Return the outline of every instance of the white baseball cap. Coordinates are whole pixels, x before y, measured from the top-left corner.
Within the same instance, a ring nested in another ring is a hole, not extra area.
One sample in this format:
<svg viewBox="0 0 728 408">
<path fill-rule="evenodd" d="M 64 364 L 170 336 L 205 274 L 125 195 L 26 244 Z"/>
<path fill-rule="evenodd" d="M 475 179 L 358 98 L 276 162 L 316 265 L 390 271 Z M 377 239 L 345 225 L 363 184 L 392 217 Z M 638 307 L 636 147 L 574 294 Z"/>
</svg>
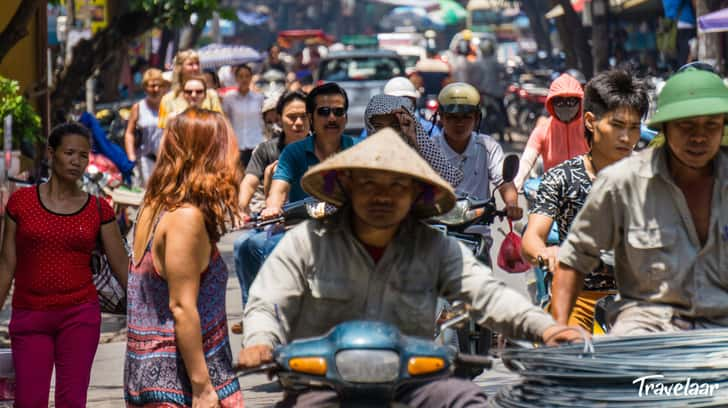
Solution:
<svg viewBox="0 0 728 408">
<path fill-rule="evenodd" d="M 408 78 L 399 76 L 391 79 L 384 85 L 383 93 L 387 95 L 394 96 L 417 98 L 419 97 L 419 93 L 416 89 L 414 85 Z"/>
</svg>

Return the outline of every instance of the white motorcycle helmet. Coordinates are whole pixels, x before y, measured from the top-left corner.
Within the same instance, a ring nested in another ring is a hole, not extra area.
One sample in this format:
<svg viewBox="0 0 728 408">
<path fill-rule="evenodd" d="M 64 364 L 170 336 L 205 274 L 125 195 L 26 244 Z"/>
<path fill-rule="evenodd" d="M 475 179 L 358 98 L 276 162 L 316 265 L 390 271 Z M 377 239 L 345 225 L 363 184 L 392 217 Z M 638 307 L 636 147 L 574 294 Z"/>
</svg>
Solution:
<svg viewBox="0 0 728 408">
<path fill-rule="evenodd" d="M 404 77 L 396 77 L 389 80 L 385 85 L 383 91 L 385 95 L 405 97 L 415 98 L 415 99 L 419 98 L 419 93 L 416 89 L 413 83 L 408 79 Z"/>
</svg>

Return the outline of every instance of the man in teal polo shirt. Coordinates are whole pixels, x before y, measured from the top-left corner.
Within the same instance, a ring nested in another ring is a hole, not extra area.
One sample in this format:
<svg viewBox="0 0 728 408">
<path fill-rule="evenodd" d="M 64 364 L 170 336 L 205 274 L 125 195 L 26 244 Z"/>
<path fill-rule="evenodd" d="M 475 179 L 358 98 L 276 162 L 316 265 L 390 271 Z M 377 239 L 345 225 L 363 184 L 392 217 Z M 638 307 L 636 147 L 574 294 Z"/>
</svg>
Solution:
<svg viewBox="0 0 728 408">
<path fill-rule="evenodd" d="M 350 137 L 343 135 L 347 121 L 348 100 L 345 91 L 335 83 L 327 83 L 313 89 L 307 98 L 306 108 L 313 134 L 305 139 L 286 146 L 281 153 L 266 202 L 266 207 L 261 213 L 262 218 L 270 218 L 278 216 L 282 213 L 282 206 L 287 201 L 293 202 L 309 197 L 301 188 L 300 180 L 307 169 L 334 154 L 350 147 L 354 144 L 354 140 Z"/>
<path fill-rule="evenodd" d="M 304 139 L 286 146 L 279 157 L 265 208 L 260 215 L 263 220 L 281 215 L 283 203 L 304 200 L 308 196 L 303 190 L 299 181 L 308 168 L 336 153 L 354 145 L 354 139 L 343 135 L 347 121 L 348 98 L 344 89 L 334 83 L 327 83 L 313 89 L 306 99 L 306 109 L 313 134 Z M 262 231 L 253 231 L 237 240 L 235 246 L 242 270 L 240 274 L 243 303 L 247 303 L 247 291 L 268 254 L 273 250 L 284 234 L 283 233 L 271 234 L 264 230 Z"/>
</svg>

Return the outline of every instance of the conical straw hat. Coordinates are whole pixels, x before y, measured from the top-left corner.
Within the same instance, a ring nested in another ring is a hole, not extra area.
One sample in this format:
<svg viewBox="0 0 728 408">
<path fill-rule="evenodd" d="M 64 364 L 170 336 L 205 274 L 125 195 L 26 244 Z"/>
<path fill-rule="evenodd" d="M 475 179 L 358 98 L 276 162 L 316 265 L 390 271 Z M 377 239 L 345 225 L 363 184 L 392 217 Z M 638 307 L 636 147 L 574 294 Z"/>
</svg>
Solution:
<svg viewBox="0 0 728 408">
<path fill-rule="evenodd" d="M 339 207 L 347 201 L 347 197 L 337 180 L 337 172 L 351 170 L 381 170 L 410 176 L 426 185 L 423 193 L 413 205 L 413 214 L 418 217 L 425 218 L 445 213 L 454 207 L 456 199 L 455 194 L 448 182 L 441 178 L 419 154 L 407 144 L 397 132 L 390 128 L 385 128 L 352 147 L 336 154 L 308 170 L 301 180 L 302 187 L 311 196 Z"/>
</svg>

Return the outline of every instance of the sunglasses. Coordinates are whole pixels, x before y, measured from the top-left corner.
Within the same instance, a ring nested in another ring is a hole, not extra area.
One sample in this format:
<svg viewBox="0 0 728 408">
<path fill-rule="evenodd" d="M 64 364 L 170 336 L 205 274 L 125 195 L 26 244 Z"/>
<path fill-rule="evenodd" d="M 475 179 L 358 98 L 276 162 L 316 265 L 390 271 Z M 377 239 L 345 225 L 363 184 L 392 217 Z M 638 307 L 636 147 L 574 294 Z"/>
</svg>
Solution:
<svg viewBox="0 0 728 408">
<path fill-rule="evenodd" d="M 557 107 L 573 107 L 578 105 L 580 101 L 578 98 L 554 98 L 552 104 Z"/>
<path fill-rule="evenodd" d="M 321 107 L 317 108 L 316 112 L 318 116 L 327 117 L 331 114 L 333 113 L 335 117 L 343 117 L 346 113 L 346 112 L 345 108 L 341 107 L 337 107 L 333 108 L 329 107 Z"/>
<path fill-rule="evenodd" d="M 190 96 L 199 94 L 203 94 L 207 91 L 203 90 L 189 90 L 185 89 L 184 92 L 186 95 Z"/>
</svg>

